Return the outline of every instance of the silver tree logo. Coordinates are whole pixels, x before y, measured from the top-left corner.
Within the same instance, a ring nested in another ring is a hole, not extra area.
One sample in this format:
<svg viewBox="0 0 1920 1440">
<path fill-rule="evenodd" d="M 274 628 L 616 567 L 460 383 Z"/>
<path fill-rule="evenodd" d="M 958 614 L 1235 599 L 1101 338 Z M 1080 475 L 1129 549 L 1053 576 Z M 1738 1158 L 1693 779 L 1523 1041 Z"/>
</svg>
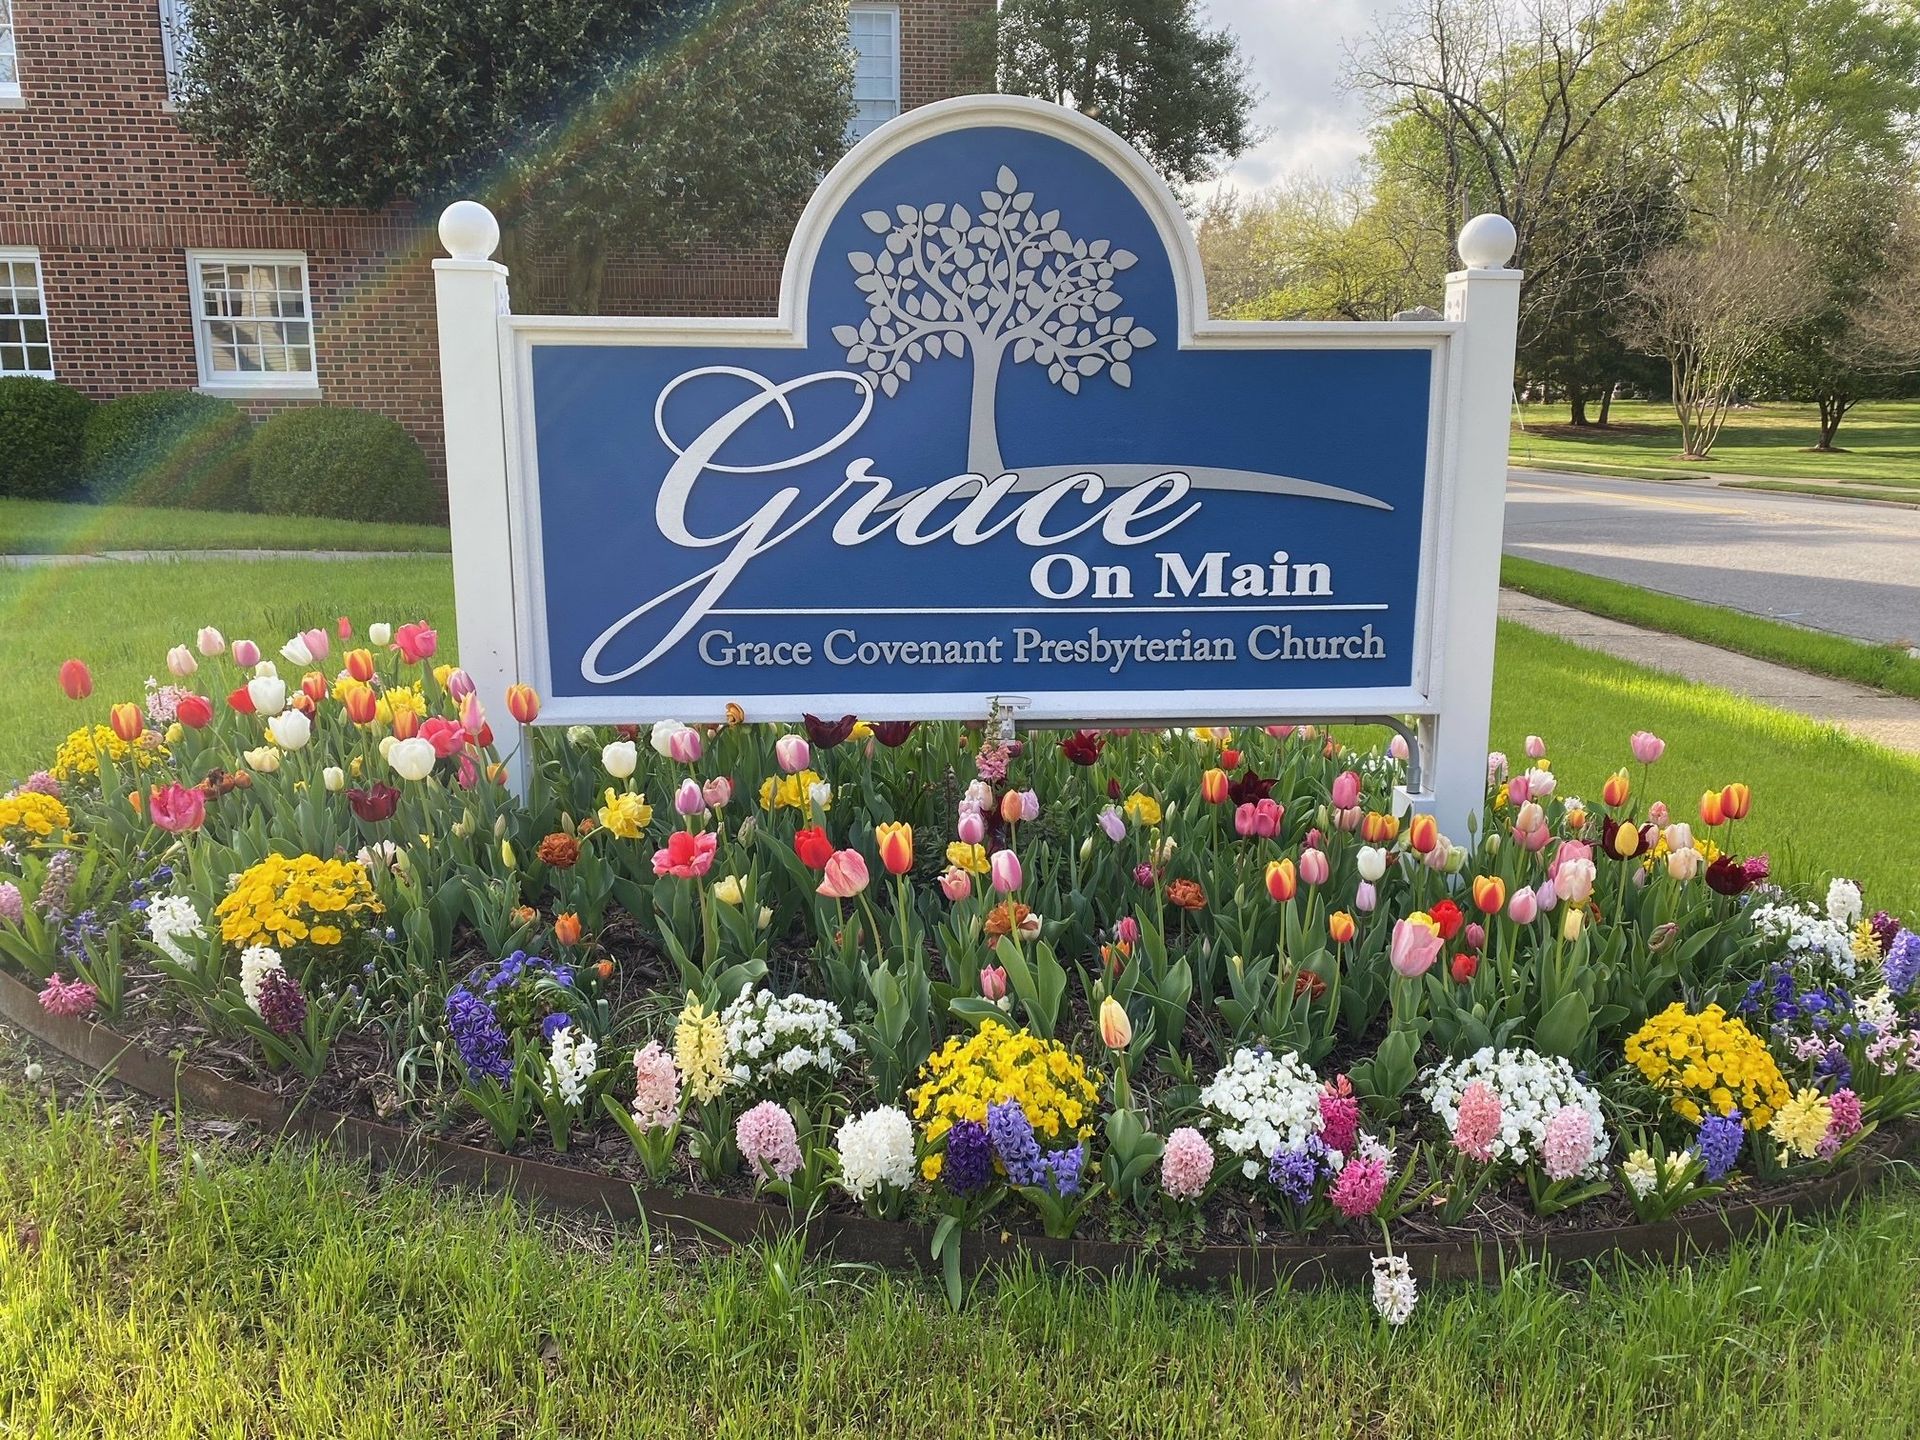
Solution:
<svg viewBox="0 0 1920 1440">
<path fill-rule="evenodd" d="M 889 398 L 912 377 L 914 366 L 949 355 L 972 360 L 968 468 L 991 478 L 1003 473 L 995 413 L 998 377 L 1003 361 L 1044 365 L 1048 379 L 1070 395 L 1103 372 L 1119 387 L 1131 386 L 1133 356 L 1156 341 L 1152 332 L 1117 312 L 1124 302 L 1113 281 L 1136 263 L 1135 255 L 1104 240 L 1077 239 L 1061 226 L 1059 210 L 1034 213 L 1034 193 L 1020 189 L 1014 171 L 1002 165 L 993 190 L 981 191 L 978 216 L 959 203 L 900 204 L 893 213 L 868 211 L 862 221 L 882 242 L 875 251 L 855 250 L 847 254 L 869 311 L 861 323 L 833 327 L 850 365 L 859 365 Z"/>
</svg>

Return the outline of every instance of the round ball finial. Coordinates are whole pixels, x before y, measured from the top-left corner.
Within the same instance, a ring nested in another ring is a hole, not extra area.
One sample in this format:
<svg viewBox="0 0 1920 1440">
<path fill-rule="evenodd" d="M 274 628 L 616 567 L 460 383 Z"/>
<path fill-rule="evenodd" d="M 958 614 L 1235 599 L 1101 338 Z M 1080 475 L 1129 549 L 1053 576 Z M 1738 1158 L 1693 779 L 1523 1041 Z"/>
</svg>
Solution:
<svg viewBox="0 0 1920 1440">
<path fill-rule="evenodd" d="M 442 244 L 453 260 L 480 261 L 491 257 L 498 245 L 500 237 L 499 224 L 491 212 L 482 204 L 469 200 L 461 200 L 453 203 L 444 210 L 438 224 L 438 234 Z"/>
<path fill-rule="evenodd" d="M 1495 213 L 1485 213 L 1471 218 L 1458 234 L 1457 247 L 1462 262 L 1471 269 L 1496 269 L 1504 267 L 1514 254 L 1518 238 L 1513 225 L 1506 217 Z"/>
</svg>

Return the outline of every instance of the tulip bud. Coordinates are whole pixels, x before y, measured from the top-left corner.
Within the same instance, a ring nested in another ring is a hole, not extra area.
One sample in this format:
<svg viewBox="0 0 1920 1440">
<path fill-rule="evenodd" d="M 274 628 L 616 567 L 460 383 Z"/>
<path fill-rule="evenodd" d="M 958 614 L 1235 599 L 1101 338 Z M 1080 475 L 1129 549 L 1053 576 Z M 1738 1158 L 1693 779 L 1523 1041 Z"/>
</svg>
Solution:
<svg viewBox="0 0 1920 1440">
<path fill-rule="evenodd" d="M 977 844 L 983 841 L 985 833 L 985 823 L 980 811 L 972 805 L 963 803 L 960 808 L 956 828 L 956 839 L 967 844 Z"/>
<path fill-rule="evenodd" d="M 1544 740 L 1536 735 L 1528 735 L 1525 740 L 1524 745 L 1525 754 L 1531 759 L 1539 759 L 1544 757 L 1546 753 L 1546 746 Z"/>
<path fill-rule="evenodd" d="M 1374 883 L 1363 880 L 1356 886 L 1354 908 L 1361 913 L 1370 913 L 1376 908 L 1377 895 Z"/>
<path fill-rule="evenodd" d="M 233 642 L 231 654 L 234 664 L 243 670 L 250 670 L 259 663 L 261 652 L 256 642 L 244 639 Z"/>
<path fill-rule="evenodd" d="M 1332 784 L 1330 794 L 1330 803 L 1336 809 L 1349 809 L 1358 804 L 1362 785 L 1361 778 L 1358 773 L 1352 770 L 1346 770 L 1337 775 Z"/>
<path fill-rule="evenodd" d="M 499 851 L 502 862 L 506 869 L 511 870 L 516 869 L 516 856 L 510 840 L 502 838 L 499 845 Z"/>
<path fill-rule="evenodd" d="M 219 630 L 210 626 L 200 628 L 196 640 L 196 646 L 201 656 L 211 658 L 224 654 L 227 647 L 225 639 Z"/>
<path fill-rule="evenodd" d="M 1629 797 L 1631 789 L 1630 777 L 1624 768 L 1609 775 L 1603 784 L 1602 791 L 1603 803 L 1610 808 L 1617 808 L 1624 805 Z"/>
<path fill-rule="evenodd" d="M 537 719 L 540 709 L 540 698 L 532 687 L 523 683 L 517 683 L 509 686 L 506 693 L 507 707 L 511 716 L 521 725 L 530 725 Z"/>
<path fill-rule="evenodd" d="M 331 793 L 337 793 L 344 789 L 345 783 L 345 772 L 340 766 L 326 766 L 321 773 L 325 790 Z"/>
<path fill-rule="evenodd" d="M 1561 934 L 1564 941 L 1571 943 L 1579 939 L 1584 925 L 1584 909 L 1578 905 L 1569 905 L 1563 920 Z"/>
<path fill-rule="evenodd" d="M 1111 994 L 1102 1000 L 1099 1010 L 1099 1029 L 1102 1041 L 1111 1050 L 1125 1050 L 1132 1040 L 1133 1030 L 1127 1012 Z"/>
<path fill-rule="evenodd" d="M 85 699 L 92 694 L 93 684 L 89 669 L 81 660 L 74 658 L 64 662 L 59 669 L 59 683 L 68 698 L 76 701 Z"/>
<path fill-rule="evenodd" d="M 700 761 L 703 751 L 703 744 L 699 732 L 690 727 L 681 726 L 668 736 L 668 758 L 677 763 L 691 765 Z"/>
<path fill-rule="evenodd" d="M 979 980 L 982 997 L 996 1004 L 1008 995 L 1008 977 L 1004 968 L 998 965 L 989 965 L 979 970 Z"/>
<path fill-rule="evenodd" d="M 122 702 L 111 707 L 109 719 L 111 728 L 117 737 L 130 744 L 140 739 L 146 727 L 139 705 L 129 702 Z"/>
</svg>

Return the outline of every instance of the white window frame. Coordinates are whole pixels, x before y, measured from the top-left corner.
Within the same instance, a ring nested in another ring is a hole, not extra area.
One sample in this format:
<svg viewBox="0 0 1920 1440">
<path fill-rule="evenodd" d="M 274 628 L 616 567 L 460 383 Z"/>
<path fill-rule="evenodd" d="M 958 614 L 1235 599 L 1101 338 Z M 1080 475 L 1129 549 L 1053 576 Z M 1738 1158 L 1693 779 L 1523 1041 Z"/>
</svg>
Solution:
<svg viewBox="0 0 1920 1440">
<path fill-rule="evenodd" d="M 896 118 L 902 112 L 903 64 L 901 49 L 901 7 L 894 3 L 854 3 L 849 6 L 848 43 L 858 63 L 859 51 L 853 44 L 854 16 L 884 16 L 889 24 L 893 49 L 892 100 L 893 112 L 886 119 Z M 862 131 L 856 102 L 856 113 L 849 123 L 848 138 L 850 144 L 862 139 L 877 125 Z"/>
<path fill-rule="evenodd" d="M 311 295 L 310 265 L 305 251 L 277 250 L 194 250 L 186 251 L 193 337 L 200 384 L 196 387 L 200 393 L 230 398 L 320 399 L 321 394 L 318 366 L 317 326 Z M 215 371 L 207 334 L 201 266 L 206 263 L 256 265 L 299 265 L 313 368 L 307 373 Z"/>
<path fill-rule="evenodd" d="M 181 98 L 179 87 L 182 65 L 193 46 L 189 0 L 158 0 L 159 21 L 166 82 L 165 108 L 170 110 L 176 107 Z"/>
<path fill-rule="evenodd" d="M 50 380 L 56 378 L 53 353 L 51 320 L 48 311 L 45 275 L 39 251 L 33 246 L 0 246 L 0 264 L 28 262 L 33 266 L 36 290 L 40 301 L 40 319 L 47 325 L 48 339 L 48 362 L 46 370 L 0 370 L 0 375 L 9 376 L 27 375 Z"/>
<path fill-rule="evenodd" d="M 4 23 L 7 40 L 6 48 L 12 59 L 13 80 L 0 80 L 0 109 L 18 109 L 25 108 L 26 103 L 20 82 L 20 68 L 13 0 L 0 0 L 0 22 Z"/>
</svg>

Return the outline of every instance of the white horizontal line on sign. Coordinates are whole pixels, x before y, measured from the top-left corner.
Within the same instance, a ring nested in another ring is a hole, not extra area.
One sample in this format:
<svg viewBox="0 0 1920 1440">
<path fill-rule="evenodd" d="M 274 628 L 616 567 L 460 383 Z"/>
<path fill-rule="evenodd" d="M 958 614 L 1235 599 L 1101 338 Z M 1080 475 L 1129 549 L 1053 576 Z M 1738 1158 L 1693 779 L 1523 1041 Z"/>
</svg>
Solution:
<svg viewBox="0 0 1920 1440">
<path fill-rule="evenodd" d="M 1262 613 L 1344 611 L 1381 611 L 1390 608 L 1384 602 L 1322 605 L 1242 606 L 1086 607 L 1076 606 L 1069 610 L 1041 611 L 1030 607 L 953 607 L 848 608 L 844 607 L 801 608 L 785 607 L 755 608 L 716 608 L 707 613 L 716 616 L 769 616 L 792 615 L 844 616 L 859 615 L 882 616 L 957 615 L 1032 615 L 1044 619 L 1057 619 L 1090 614 L 1186 614 L 1216 612 Z"/>
</svg>

